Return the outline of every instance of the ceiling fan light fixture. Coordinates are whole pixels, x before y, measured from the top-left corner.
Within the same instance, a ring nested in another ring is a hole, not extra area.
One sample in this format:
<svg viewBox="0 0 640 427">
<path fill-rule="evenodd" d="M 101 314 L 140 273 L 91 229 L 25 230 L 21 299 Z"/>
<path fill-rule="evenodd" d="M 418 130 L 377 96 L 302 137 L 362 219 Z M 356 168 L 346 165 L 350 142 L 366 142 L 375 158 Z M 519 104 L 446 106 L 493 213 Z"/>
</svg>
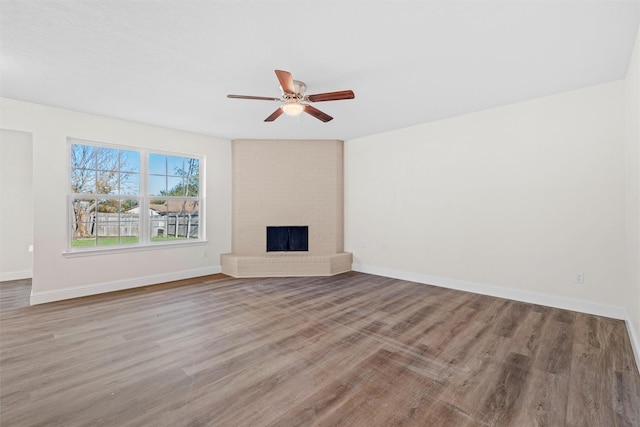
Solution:
<svg viewBox="0 0 640 427">
<path fill-rule="evenodd" d="M 301 114 L 304 110 L 305 106 L 296 101 L 289 101 L 282 105 L 282 109 L 286 115 L 291 116 L 297 116 Z"/>
</svg>

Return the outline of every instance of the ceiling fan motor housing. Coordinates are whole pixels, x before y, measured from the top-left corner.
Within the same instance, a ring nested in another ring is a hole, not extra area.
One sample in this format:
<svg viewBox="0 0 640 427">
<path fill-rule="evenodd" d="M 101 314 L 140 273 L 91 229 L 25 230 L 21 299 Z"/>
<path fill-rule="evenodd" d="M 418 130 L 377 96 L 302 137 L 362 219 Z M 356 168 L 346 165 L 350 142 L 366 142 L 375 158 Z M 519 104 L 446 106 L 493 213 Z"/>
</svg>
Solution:
<svg viewBox="0 0 640 427">
<path fill-rule="evenodd" d="M 289 94 L 284 91 L 281 85 L 280 87 L 279 87 L 282 93 L 283 98 L 286 99 L 296 99 L 301 100 L 304 98 L 304 94 L 306 90 L 306 84 L 302 82 L 297 80 L 293 80 L 294 87 L 295 89 L 295 93 L 293 94 Z"/>
</svg>

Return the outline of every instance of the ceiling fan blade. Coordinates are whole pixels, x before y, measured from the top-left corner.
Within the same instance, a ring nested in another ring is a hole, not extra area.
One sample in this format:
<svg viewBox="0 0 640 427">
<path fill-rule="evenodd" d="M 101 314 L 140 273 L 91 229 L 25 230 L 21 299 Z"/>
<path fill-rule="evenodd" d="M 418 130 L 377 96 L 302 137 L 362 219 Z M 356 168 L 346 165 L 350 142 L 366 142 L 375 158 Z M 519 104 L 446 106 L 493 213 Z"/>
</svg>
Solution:
<svg viewBox="0 0 640 427">
<path fill-rule="evenodd" d="M 278 118 L 279 116 L 283 114 L 283 112 L 282 108 L 278 108 L 278 109 L 274 111 L 271 115 L 264 120 L 266 122 L 271 122 Z"/>
<path fill-rule="evenodd" d="M 309 114 L 318 119 L 324 122 L 328 122 L 334 118 L 330 116 L 314 107 L 310 105 L 305 105 L 304 111 Z"/>
<path fill-rule="evenodd" d="M 230 94 L 226 96 L 229 98 L 236 99 L 241 99 L 260 100 L 277 101 L 281 101 L 281 99 L 280 98 L 268 97 L 255 96 L 235 95 Z"/>
<path fill-rule="evenodd" d="M 312 102 L 319 102 L 326 101 L 339 100 L 354 99 L 355 97 L 354 92 L 350 90 L 345 90 L 343 91 L 333 92 L 309 95 L 304 98 Z"/>
<path fill-rule="evenodd" d="M 287 71 L 279 70 L 275 70 L 276 75 L 284 92 L 288 94 L 295 94 L 295 87 L 293 79 L 291 74 Z"/>
</svg>

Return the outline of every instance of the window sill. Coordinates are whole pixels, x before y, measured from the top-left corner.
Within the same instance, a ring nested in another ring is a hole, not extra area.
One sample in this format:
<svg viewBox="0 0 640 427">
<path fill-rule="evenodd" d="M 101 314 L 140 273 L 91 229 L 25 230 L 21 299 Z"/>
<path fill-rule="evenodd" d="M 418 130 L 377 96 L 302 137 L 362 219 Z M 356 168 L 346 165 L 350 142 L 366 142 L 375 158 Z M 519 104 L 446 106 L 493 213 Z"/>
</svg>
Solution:
<svg viewBox="0 0 640 427">
<path fill-rule="evenodd" d="M 86 257 L 133 252 L 144 252 L 152 250 L 159 250 L 175 248 L 180 248 L 198 246 L 202 246 L 208 244 L 208 240 L 195 240 L 191 241 L 185 241 L 165 243 L 157 243 L 145 245 L 127 246 L 122 246 L 103 248 L 97 248 L 77 250 L 67 250 L 61 253 L 66 258 Z"/>
</svg>

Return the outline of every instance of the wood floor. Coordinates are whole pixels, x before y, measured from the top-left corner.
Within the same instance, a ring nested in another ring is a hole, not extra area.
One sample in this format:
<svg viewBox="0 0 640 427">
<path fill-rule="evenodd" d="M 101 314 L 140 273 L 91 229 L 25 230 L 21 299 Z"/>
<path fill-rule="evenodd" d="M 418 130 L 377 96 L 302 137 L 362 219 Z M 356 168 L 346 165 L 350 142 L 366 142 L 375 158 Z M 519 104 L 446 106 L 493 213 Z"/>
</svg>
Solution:
<svg viewBox="0 0 640 427">
<path fill-rule="evenodd" d="M 352 272 L 329 278 L 235 279 L 219 275 L 32 307 L 28 306 L 29 280 L 0 283 L 0 425 L 5 426 L 390 426 L 640 426 L 640 381 L 624 323 L 616 320 Z"/>
</svg>

